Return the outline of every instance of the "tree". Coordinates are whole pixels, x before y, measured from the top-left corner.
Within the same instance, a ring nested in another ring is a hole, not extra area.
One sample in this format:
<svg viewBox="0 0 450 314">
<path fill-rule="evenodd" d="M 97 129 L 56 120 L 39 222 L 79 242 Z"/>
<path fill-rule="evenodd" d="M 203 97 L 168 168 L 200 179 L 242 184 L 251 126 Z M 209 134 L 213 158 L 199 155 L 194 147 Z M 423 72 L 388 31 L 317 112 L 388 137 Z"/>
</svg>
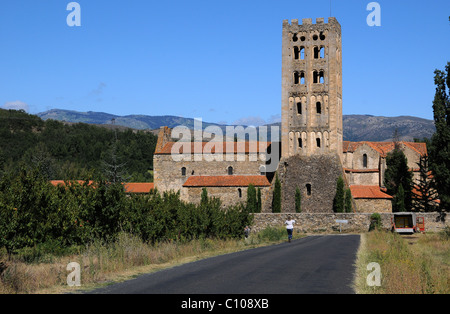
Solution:
<svg viewBox="0 0 450 314">
<path fill-rule="evenodd" d="M 405 191 L 402 184 L 401 183 L 396 194 L 394 197 L 394 206 L 393 211 L 396 212 L 404 212 L 406 211 L 405 200 Z"/>
<path fill-rule="evenodd" d="M 437 205 L 436 201 L 438 197 L 435 187 L 435 183 L 434 178 L 431 174 L 429 166 L 429 157 L 426 155 L 421 157 L 419 163 L 418 163 L 420 175 L 417 183 L 414 188 L 412 196 L 413 200 L 413 210 L 421 212 L 429 212 L 437 210 Z"/>
<path fill-rule="evenodd" d="M 407 159 L 402 150 L 398 146 L 391 152 L 387 154 L 386 161 L 386 165 L 385 178 L 384 183 L 388 194 L 392 196 L 398 198 L 393 204 L 393 211 L 400 211 L 396 206 L 399 204 L 404 204 L 404 210 L 410 210 L 412 205 L 412 173 L 408 167 Z M 401 195 L 399 195 L 399 187 L 402 186 L 403 191 L 402 196 L 403 194 L 404 199 L 400 201 L 398 199 Z"/>
<path fill-rule="evenodd" d="M 433 173 L 435 180 L 437 189 L 441 203 L 440 206 L 440 210 L 449 211 L 450 209 L 450 96 L 447 90 L 450 90 L 450 62 L 448 62 L 445 71 L 435 70 L 435 78 L 436 91 L 433 103 L 433 108 L 436 131 L 432 138 L 432 143 L 430 151 L 430 167 Z"/>
<path fill-rule="evenodd" d="M 253 213 L 257 212 L 257 198 L 256 189 L 254 185 L 252 184 L 250 184 L 247 189 L 247 210 L 249 213 Z"/>
<path fill-rule="evenodd" d="M 344 181 L 341 175 L 337 180 L 336 187 L 336 194 L 333 203 L 333 210 L 338 213 L 343 213 L 344 211 Z"/>
<path fill-rule="evenodd" d="M 345 192 L 345 201 L 344 208 L 346 213 L 350 213 L 353 212 L 352 201 L 352 196 L 351 191 L 350 189 L 346 189 Z"/>
<path fill-rule="evenodd" d="M 208 193 L 206 188 L 204 187 L 203 187 L 201 195 L 201 203 L 202 205 L 206 205 L 208 202 Z"/>
<path fill-rule="evenodd" d="M 295 194 L 295 209 L 297 213 L 301 213 L 301 192 L 299 188 L 297 186 Z"/>
<path fill-rule="evenodd" d="M 281 213 L 281 182 L 279 181 L 278 174 L 276 176 L 274 190 L 273 194 L 272 207 L 272 212 L 275 213 Z"/>
<path fill-rule="evenodd" d="M 258 186 L 257 193 L 257 212 L 260 213 L 262 212 L 262 199 L 261 190 Z"/>
</svg>

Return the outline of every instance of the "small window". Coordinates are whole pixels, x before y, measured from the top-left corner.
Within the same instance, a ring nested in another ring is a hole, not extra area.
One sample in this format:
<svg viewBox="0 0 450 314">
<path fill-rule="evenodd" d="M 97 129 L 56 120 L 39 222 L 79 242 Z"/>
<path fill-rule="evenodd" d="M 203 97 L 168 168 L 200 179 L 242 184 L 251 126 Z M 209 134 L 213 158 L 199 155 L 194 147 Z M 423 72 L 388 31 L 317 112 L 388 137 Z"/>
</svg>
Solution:
<svg viewBox="0 0 450 314">
<path fill-rule="evenodd" d="M 367 168 L 368 166 L 368 158 L 367 154 L 364 154 L 363 157 L 363 168 Z"/>
<path fill-rule="evenodd" d="M 184 167 L 182 168 L 181 169 L 181 174 L 182 176 L 186 176 L 186 168 Z"/>
<path fill-rule="evenodd" d="M 300 83 L 300 74 L 298 72 L 294 72 L 294 84 L 296 85 Z"/>
<path fill-rule="evenodd" d="M 307 195 L 310 196 L 312 195 L 312 188 L 311 184 L 306 184 L 306 187 Z"/>
<path fill-rule="evenodd" d="M 295 46 L 294 49 L 294 59 L 297 60 L 299 59 L 300 55 L 300 51 L 299 47 Z"/>
<path fill-rule="evenodd" d="M 303 60 L 305 59 L 305 47 L 300 47 L 300 59 Z"/>
<path fill-rule="evenodd" d="M 303 84 L 301 85 L 305 84 L 305 74 L 302 72 L 300 75 L 300 84 Z"/>
<path fill-rule="evenodd" d="M 238 190 L 238 194 L 239 198 L 242 198 L 242 191 L 240 187 Z"/>
<path fill-rule="evenodd" d="M 322 47 L 321 46 L 319 55 L 321 59 L 324 59 L 325 57 L 325 49 L 326 48 Z"/>
<path fill-rule="evenodd" d="M 321 140 L 322 139 L 318 138 L 316 140 L 317 147 L 320 148 L 321 146 Z"/>
<path fill-rule="evenodd" d="M 324 36 L 323 32 L 320 32 L 320 40 L 322 40 L 322 41 L 326 39 L 325 34 Z"/>
<path fill-rule="evenodd" d="M 298 41 L 298 37 L 297 34 L 294 34 L 292 38 L 293 41 L 296 42 Z"/>
<path fill-rule="evenodd" d="M 316 40 L 314 41 L 318 40 L 318 35 L 313 35 L 313 40 Z"/>
<path fill-rule="evenodd" d="M 320 102 L 317 102 L 316 105 L 316 112 L 317 114 L 321 114 L 322 112 L 322 107 Z"/>
<path fill-rule="evenodd" d="M 301 36 L 300 40 L 303 42 L 307 39 L 306 38 L 305 36 Z"/>
<path fill-rule="evenodd" d="M 317 47 L 314 47 L 314 59 L 319 59 L 320 53 L 319 47 L 315 46 Z"/>
<path fill-rule="evenodd" d="M 303 143 L 302 138 L 298 138 L 298 142 L 299 148 L 303 148 Z"/>
<path fill-rule="evenodd" d="M 301 115 L 302 113 L 302 104 L 303 103 L 299 102 L 297 104 L 297 114 Z"/>
<path fill-rule="evenodd" d="M 228 175 L 233 175 L 233 167 L 229 166 L 231 167 L 228 167 Z"/>
</svg>

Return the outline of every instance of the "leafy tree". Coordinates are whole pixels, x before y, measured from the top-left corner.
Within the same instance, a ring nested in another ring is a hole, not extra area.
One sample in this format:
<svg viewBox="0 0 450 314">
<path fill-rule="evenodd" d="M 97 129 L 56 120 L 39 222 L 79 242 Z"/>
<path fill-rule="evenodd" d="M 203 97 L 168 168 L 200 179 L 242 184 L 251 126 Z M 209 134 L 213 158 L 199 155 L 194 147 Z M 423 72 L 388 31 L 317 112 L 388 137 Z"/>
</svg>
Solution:
<svg viewBox="0 0 450 314">
<path fill-rule="evenodd" d="M 418 163 L 420 175 L 412 195 L 413 201 L 413 210 L 421 212 L 427 212 L 436 211 L 437 207 L 436 199 L 438 199 L 438 195 L 435 187 L 435 183 L 434 178 L 431 174 L 429 166 L 429 157 L 426 155 L 421 157 L 419 163 Z"/>
<path fill-rule="evenodd" d="M 299 188 L 297 186 L 295 194 L 295 209 L 297 213 L 301 213 L 301 192 Z"/>
<path fill-rule="evenodd" d="M 437 70 L 435 72 L 435 79 L 436 91 L 433 103 L 434 121 L 435 121 L 436 131 L 432 138 L 432 143 L 430 151 L 430 165 L 434 175 L 437 189 L 441 203 L 440 208 L 445 211 L 450 211 L 450 98 L 448 90 L 450 89 L 450 62 L 448 62 L 445 71 Z"/>
<path fill-rule="evenodd" d="M 272 208 L 272 212 L 275 213 L 281 213 L 281 183 L 278 177 L 278 173 L 276 176 L 274 189 L 273 193 Z"/>
<path fill-rule="evenodd" d="M 386 165 L 385 178 L 384 182 L 388 194 L 395 197 L 396 199 L 393 204 L 393 211 L 401 211 L 397 206 L 404 204 L 404 209 L 410 210 L 412 203 L 412 172 L 409 170 L 406 156 L 404 155 L 403 151 L 397 147 L 391 152 L 387 154 L 386 161 Z M 399 194 L 399 189 L 402 185 L 403 193 Z M 398 199 L 399 197 L 404 197 L 403 201 Z"/>
<path fill-rule="evenodd" d="M 336 194 L 333 203 L 333 208 L 335 212 L 339 213 L 343 213 L 344 211 L 344 181 L 341 175 L 337 180 L 336 187 Z"/>
</svg>

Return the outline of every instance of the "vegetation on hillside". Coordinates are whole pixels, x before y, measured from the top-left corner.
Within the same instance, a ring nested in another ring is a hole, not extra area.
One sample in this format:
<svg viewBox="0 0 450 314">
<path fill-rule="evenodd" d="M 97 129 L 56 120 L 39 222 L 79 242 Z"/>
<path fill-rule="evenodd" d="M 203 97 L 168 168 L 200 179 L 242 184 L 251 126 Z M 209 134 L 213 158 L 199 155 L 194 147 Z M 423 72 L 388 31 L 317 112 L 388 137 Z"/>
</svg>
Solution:
<svg viewBox="0 0 450 314">
<path fill-rule="evenodd" d="M 39 117 L 20 111 L 0 109 L 0 174 L 6 170 L 18 170 L 21 163 L 31 166 L 39 166 L 48 179 L 57 180 L 70 180 L 91 178 L 95 176 L 105 175 L 105 162 L 110 162 L 111 152 L 114 146 L 116 156 L 120 158 L 124 164 L 124 169 L 130 181 L 141 182 L 147 182 L 152 181 L 153 155 L 155 149 L 157 138 L 154 134 L 141 131 L 134 131 L 130 129 L 120 132 L 82 123 L 69 125 L 53 120 L 42 121 Z"/>
</svg>

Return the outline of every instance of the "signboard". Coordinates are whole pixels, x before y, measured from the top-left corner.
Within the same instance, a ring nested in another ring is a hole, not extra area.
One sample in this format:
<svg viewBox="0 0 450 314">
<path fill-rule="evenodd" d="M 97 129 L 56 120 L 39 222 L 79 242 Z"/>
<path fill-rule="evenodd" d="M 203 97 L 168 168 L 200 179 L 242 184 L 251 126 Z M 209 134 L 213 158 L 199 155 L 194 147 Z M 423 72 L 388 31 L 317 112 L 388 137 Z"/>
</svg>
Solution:
<svg viewBox="0 0 450 314">
<path fill-rule="evenodd" d="M 348 220 L 336 220 L 336 223 L 348 224 Z"/>
</svg>

